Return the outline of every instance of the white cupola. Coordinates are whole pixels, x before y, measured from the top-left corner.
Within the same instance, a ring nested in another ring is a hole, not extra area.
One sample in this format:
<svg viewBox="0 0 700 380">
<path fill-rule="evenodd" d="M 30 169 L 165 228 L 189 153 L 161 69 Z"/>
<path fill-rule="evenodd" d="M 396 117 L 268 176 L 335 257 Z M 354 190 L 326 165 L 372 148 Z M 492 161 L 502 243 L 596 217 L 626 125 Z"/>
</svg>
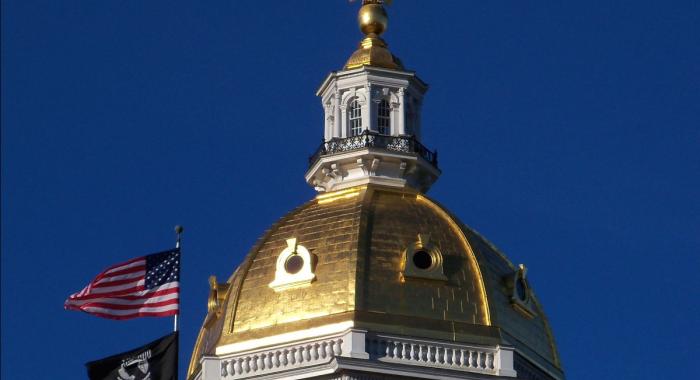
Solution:
<svg viewBox="0 0 700 380">
<path fill-rule="evenodd" d="M 437 165 L 437 153 L 428 149 L 421 144 L 421 110 L 423 97 L 429 87 L 414 72 L 406 71 L 400 61 L 390 53 L 380 36 L 387 28 L 387 15 L 382 5 L 369 3 L 362 6 L 359 17 L 360 28 L 366 36 L 341 71 L 330 73 L 317 92 L 324 109 L 324 140 L 310 159 L 310 166 L 305 180 L 319 192 L 328 192 L 370 183 L 402 188 L 407 187 L 423 192 L 427 191 L 441 173 Z"/>
</svg>

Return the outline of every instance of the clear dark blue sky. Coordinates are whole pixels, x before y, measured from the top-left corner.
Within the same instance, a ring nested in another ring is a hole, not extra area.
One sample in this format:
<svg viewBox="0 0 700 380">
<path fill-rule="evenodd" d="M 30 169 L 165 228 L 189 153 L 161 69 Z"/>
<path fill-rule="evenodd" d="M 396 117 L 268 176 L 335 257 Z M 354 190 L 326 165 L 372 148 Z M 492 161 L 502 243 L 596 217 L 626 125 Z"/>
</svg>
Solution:
<svg viewBox="0 0 700 380">
<path fill-rule="evenodd" d="M 328 72 L 341 68 L 361 37 L 354 20 L 358 5 L 343 1 L 66 1 L 6 0 L 2 6 L 2 379 L 84 379 L 84 362 L 135 347 L 170 331 L 172 319 L 142 319 L 120 323 L 62 309 L 63 300 L 107 265 L 174 245 L 173 225 L 184 224 L 181 374 L 206 310 L 207 275 L 229 276 L 252 244 L 272 222 L 315 194 L 302 180 L 308 159 L 322 135 L 322 108 L 313 93 Z M 424 144 L 439 149 L 443 176 L 429 193 L 490 239 L 516 263 L 527 263 L 531 281 L 549 316 L 569 379 L 654 379 L 698 376 L 700 269 L 700 7 L 696 0 L 652 1 L 432 1 L 396 0 L 386 38 L 394 53 L 431 85 L 424 107 Z"/>
</svg>

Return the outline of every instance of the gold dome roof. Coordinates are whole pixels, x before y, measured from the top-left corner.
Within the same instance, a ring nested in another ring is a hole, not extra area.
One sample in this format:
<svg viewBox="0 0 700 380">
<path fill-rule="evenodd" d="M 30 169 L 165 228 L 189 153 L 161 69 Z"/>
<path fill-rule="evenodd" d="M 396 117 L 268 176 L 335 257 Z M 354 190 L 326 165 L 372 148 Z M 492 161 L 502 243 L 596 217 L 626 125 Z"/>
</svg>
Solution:
<svg viewBox="0 0 700 380">
<path fill-rule="evenodd" d="M 404 70 L 400 60 L 390 52 L 386 42 L 379 37 L 388 28 L 388 16 L 383 6 L 383 1 L 365 0 L 358 14 L 358 22 L 360 30 L 367 36 L 360 43 L 358 49 L 353 53 L 344 66 L 345 70 L 366 66 L 370 66 Z"/>
<path fill-rule="evenodd" d="M 517 269 L 501 253 L 474 231 L 462 224 L 442 207 L 424 195 L 406 190 L 389 189 L 371 185 L 324 194 L 292 211 L 275 223 L 258 241 L 225 284 L 212 284 L 210 311 L 199 334 L 191 360 L 188 376 L 196 373 L 201 356 L 215 354 L 218 348 L 349 321 L 356 328 L 380 332 L 475 344 L 511 344 L 550 371 L 561 372 L 556 348 L 546 317 L 532 292 L 533 316 L 526 317 L 513 306 L 507 281 Z M 288 246 L 291 237 L 315 256 L 314 281 L 306 287 L 277 291 L 270 287 L 280 253 Z M 439 248 L 444 272 L 441 280 L 405 278 L 405 249 L 415 243 L 417 235 L 420 239 L 429 236 L 431 244 Z"/>
</svg>

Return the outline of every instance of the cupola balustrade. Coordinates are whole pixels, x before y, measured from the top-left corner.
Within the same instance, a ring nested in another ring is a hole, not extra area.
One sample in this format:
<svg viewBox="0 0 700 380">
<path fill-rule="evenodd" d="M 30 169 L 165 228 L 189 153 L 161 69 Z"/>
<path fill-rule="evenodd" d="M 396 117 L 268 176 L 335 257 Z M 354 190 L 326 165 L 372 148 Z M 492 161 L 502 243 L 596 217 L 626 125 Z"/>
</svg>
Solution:
<svg viewBox="0 0 700 380">
<path fill-rule="evenodd" d="M 413 136 L 393 136 L 380 134 L 376 132 L 365 130 L 362 134 L 345 138 L 332 138 L 331 140 L 322 142 L 316 151 L 309 159 L 309 167 L 313 166 L 320 157 L 324 156 L 370 148 L 376 148 L 394 152 L 415 154 L 434 166 L 438 169 L 438 158 L 437 151 L 431 151 L 422 144 Z"/>
</svg>

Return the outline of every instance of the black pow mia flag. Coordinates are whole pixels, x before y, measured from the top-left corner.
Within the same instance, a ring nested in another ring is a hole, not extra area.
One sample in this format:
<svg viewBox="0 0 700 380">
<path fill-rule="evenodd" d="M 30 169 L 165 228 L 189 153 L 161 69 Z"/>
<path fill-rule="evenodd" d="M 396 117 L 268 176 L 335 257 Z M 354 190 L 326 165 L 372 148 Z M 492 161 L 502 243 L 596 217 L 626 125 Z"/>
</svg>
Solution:
<svg viewBox="0 0 700 380">
<path fill-rule="evenodd" d="M 178 362 L 178 333 L 175 332 L 166 336 L 133 350 L 115 355 L 102 359 L 86 363 L 89 380 L 178 380 L 177 374 Z"/>
</svg>

